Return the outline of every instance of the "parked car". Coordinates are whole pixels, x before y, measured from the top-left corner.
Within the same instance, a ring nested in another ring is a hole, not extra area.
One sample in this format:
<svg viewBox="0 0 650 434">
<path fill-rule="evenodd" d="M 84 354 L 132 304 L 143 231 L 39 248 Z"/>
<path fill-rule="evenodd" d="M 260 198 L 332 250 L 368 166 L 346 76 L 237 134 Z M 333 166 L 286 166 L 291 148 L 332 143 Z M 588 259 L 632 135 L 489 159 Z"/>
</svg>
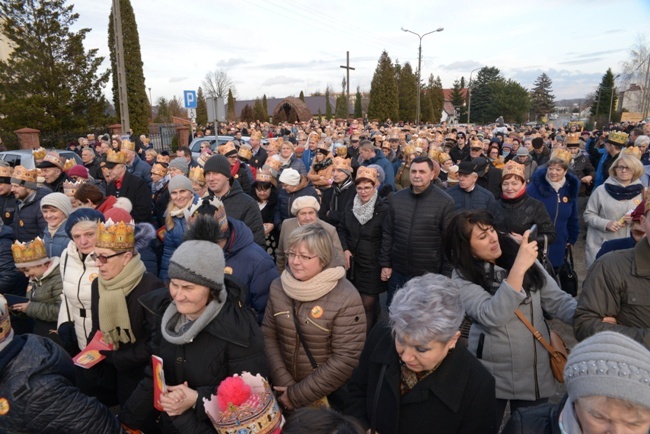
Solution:
<svg viewBox="0 0 650 434">
<path fill-rule="evenodd" d="M 14 167 L 20 165 L 28 169 L 33 169 L 36 167 L 33 155 L 31 149 L 21 149 L 19 150 L 12 150 L 0 152 L 0 160 L 6 161 L 10 166 Z M 65 150 L 57 150 L 61 158 L 67 159 L 74 158 L 77 164 L 83 164 L 81 157 L 73 151 Z"/>
<path fill-rule="evenodd" d="M 191 148 L 193 158 L 198 158 L 200 154 L 201 144 L 207 140 L 210 144 L 211 150 L 215 152 L 217 145 L 215 136 L 203 136 L 205 137 L 197 138 L 193 139 L 189 146 L 190 150 Z M 230 141 L 235 140 L 233 136 L 224 135 L 220 135 L 218 138 L 218 145 L 220 146 Z M 246 136 L 242 136 L 241 139 L 242 142 L 247 143 L 250 141 L 250 137 Z M 268 139 L 262 139 L 262 144 L 268 143 Z"/>
</svg>

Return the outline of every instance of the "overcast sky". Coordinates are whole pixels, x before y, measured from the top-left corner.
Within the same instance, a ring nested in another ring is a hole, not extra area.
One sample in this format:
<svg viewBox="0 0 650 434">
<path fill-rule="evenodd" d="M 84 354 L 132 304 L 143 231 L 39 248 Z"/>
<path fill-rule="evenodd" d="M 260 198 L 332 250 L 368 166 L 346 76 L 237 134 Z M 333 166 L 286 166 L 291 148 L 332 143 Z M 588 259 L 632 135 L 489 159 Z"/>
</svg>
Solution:
<svg viewBox="0 0 650 434">
<path fill-rule="evenodd" d="M 131 0 L 139 31 L 146 86 L 151 88 L 153 99 L 181 97 L 184 89 L 197 89 L 208 71 L 224 68 L 235 82 L 239 100 L 260 97 L 282 97 L 325 90 L 326 85 L 340 92 L 347 50 L 350 54 L 350 65 L 357 69 L 350 73 L 351 94 L 358 84 L 363 91 L 368 91 L 381 51 L 386 50 L 393 61 L 408 62 L 416 69 L 418 58 L 418 37 L 401 31 L 401 26 L 421 34 L 443 27 L 445 31 L 424 36 L 422 47 L 422 80 L 431 73 L 439 75 L 446 89 L 463 75 L 467 81 L 473 68 L 496 66 L 506 78 L 515 79 L 528 88 L 543 71 L 551 77 L 556 98 L 580 98 L 593 91 L 609 66 L 617 73 L 639 35 L 644 35 L 650 18 L 650 0 L 504 0 L 497 2 L 478 0 L 404 0 L 400 1 L 334 0 L 323 1 L 307 0 Z M 112 0 L 76 0 L 74 10 L 81 15 L 75 26 L 92 29 L 85 41 L 86 48 L 98 48 L 99 54 L 106 57 L 104 67 L 110 67 L 107 31 Z"/>
</svg>

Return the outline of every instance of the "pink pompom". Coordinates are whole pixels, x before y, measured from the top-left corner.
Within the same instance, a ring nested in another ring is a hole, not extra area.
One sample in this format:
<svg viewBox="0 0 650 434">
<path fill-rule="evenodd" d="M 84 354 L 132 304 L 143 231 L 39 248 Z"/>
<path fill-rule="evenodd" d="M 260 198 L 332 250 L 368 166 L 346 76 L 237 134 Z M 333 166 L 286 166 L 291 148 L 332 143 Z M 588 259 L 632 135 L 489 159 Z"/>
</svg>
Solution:
<svg viewBox="0 0 650 434">
<path fill-rule="evenodd" d="M 251 387 L 245 383 L 241 377 L 237 376 L 225 378 L 217 388 L 217 395 L 219 407 L 221 411 L 225 411 L 230 405 L 238 406 L 244 403 L 251 396 Z"/>
</svg>

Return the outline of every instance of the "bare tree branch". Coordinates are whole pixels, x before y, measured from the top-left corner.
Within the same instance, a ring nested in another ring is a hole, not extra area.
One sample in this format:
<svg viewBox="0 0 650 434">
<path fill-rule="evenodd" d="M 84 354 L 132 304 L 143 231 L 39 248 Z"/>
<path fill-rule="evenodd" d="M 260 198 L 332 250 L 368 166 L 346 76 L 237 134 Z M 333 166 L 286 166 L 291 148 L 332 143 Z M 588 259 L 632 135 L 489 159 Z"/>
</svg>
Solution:
<svg viewBox="0 0 650 434">
<path fill-rule="evenodd" d="M 235 86 L 232 80 L 225 70 L 219 69 L 207 73 L 203 82 L 202 85 L 205 90 L 206 96 L 227 98 L 229 89 L 235 98 L 237 94 Z"/>
</svg>

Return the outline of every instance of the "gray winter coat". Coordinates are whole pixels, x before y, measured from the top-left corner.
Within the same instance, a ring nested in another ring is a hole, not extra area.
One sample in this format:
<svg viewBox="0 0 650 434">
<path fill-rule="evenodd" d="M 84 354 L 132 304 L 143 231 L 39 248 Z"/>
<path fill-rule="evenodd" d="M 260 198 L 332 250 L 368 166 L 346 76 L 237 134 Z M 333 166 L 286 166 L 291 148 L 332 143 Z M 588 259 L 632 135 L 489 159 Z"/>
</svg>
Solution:
<svg viewBox="0 0 650 434">
<path fill-rule="evenodd" d="M 516 309 L 520 310 L 548 342 L 549 332 L 543 314 L 543 310 L 553 317 L 571 325 L 577 302 L 568 294 L 562 291 L 554 280 L 543 270 L 547 283 L 541 290 L 532 292 L 528 298 L 525 291 L 517 292 L 504 279 L 493 296 L 479 285 L 472 283 L 461 277 L 455 269 L 451 277 L 461 289 L 461 297 L 466 313 L 475 321 L 471 326 L 468 345 L 470 352 L 475 355 L 495 378 L 496 384 L 496 395 L 498 399 L 534 400 L 551 396 L 555 393 L 555 381 L 550 368 L 550 355 L 514 313 Z M 536 260 L 536 266 L 543 271 L 541 264 Z M 500 271 L 506 271 L 496 267 Z"/>
</svg>

